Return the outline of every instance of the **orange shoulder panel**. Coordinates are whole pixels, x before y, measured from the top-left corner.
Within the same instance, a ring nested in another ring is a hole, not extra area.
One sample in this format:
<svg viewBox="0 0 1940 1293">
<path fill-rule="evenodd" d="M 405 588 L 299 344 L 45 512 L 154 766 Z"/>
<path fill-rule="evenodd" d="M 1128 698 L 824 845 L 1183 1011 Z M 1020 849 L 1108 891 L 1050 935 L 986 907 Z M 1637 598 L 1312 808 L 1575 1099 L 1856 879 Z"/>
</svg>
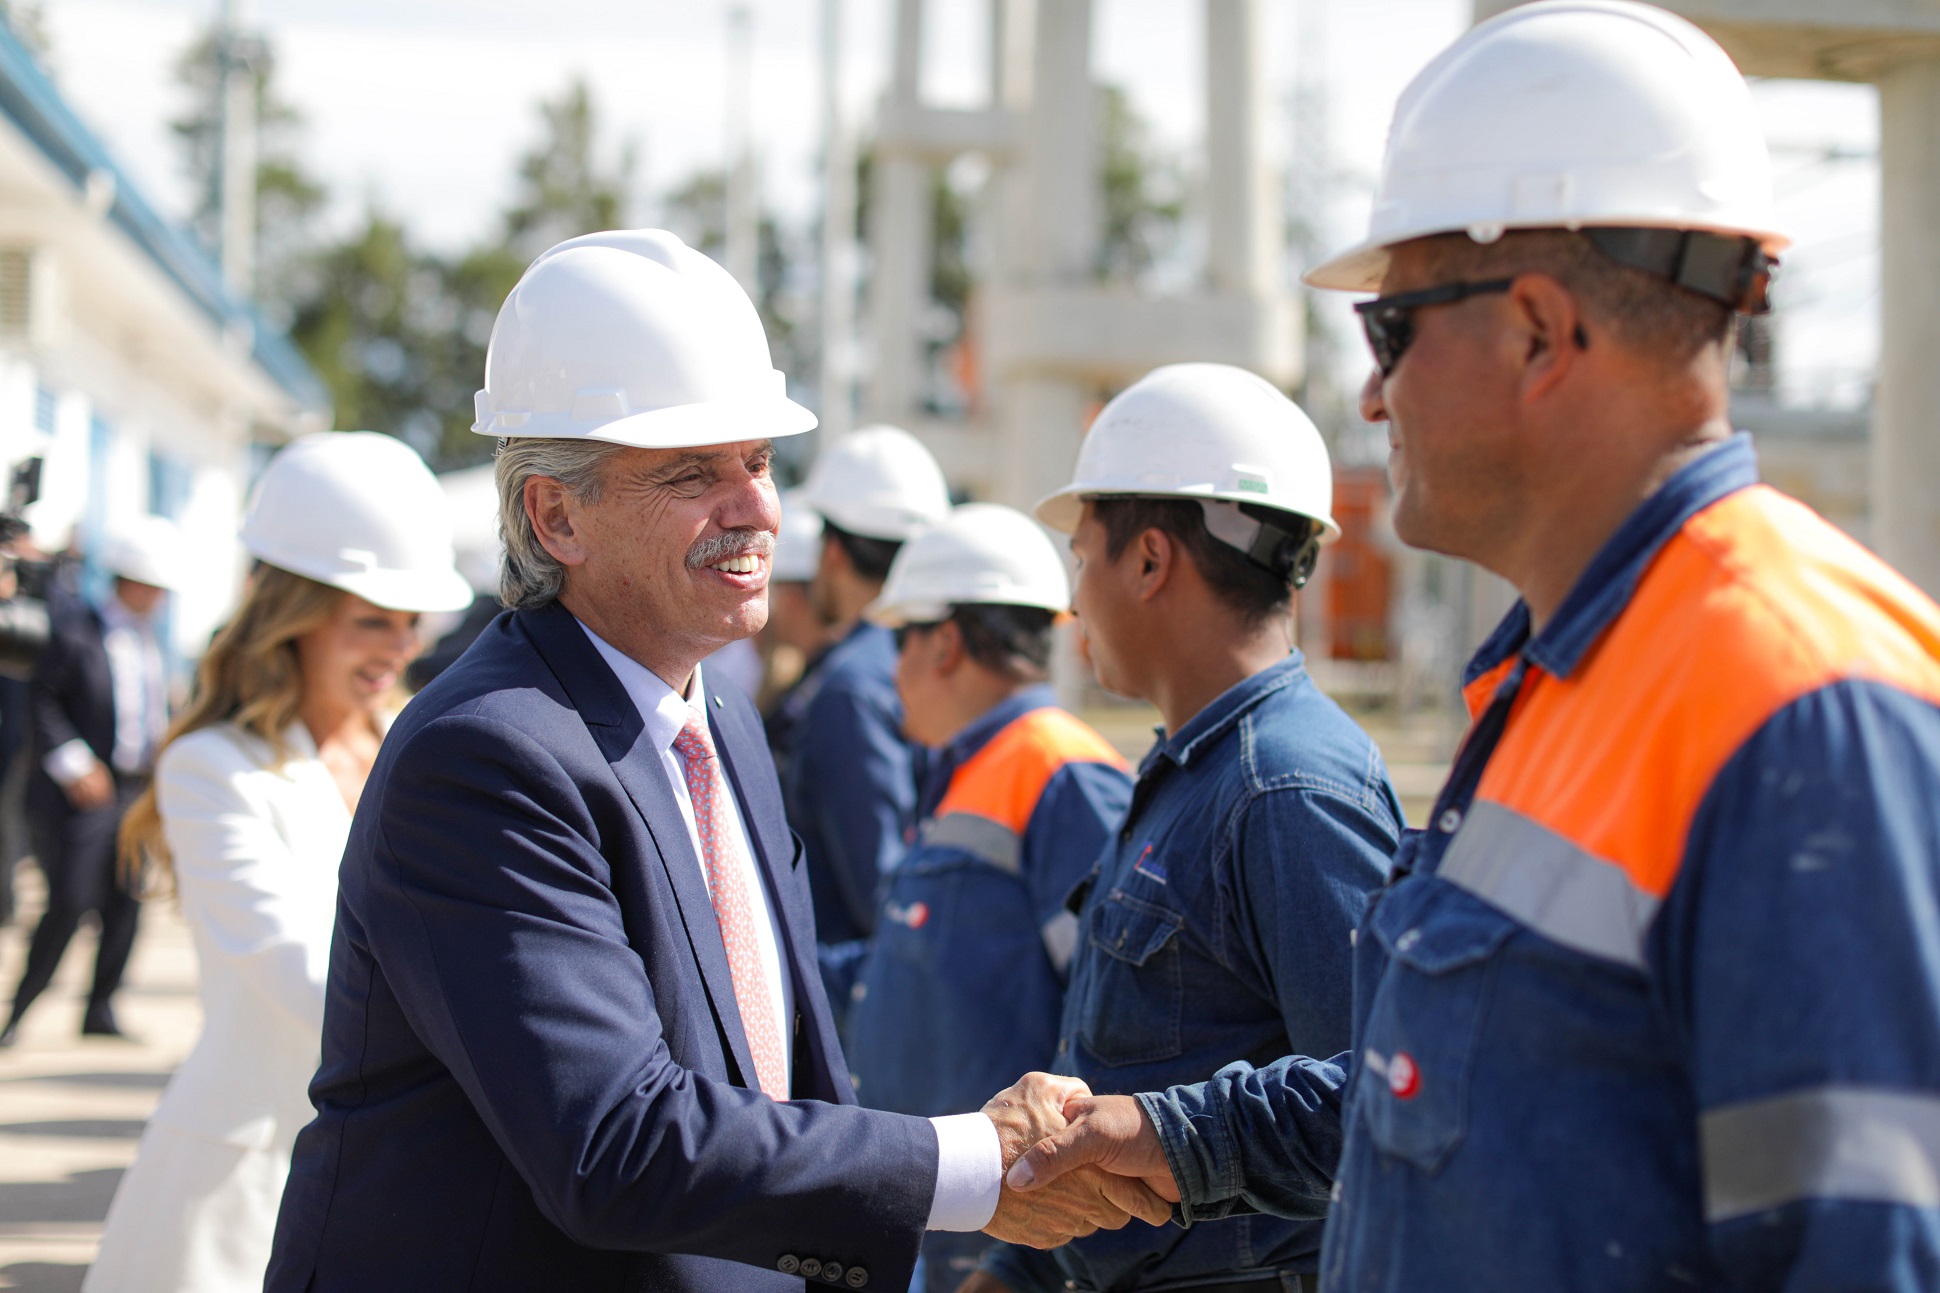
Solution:
<svg viewBox="0 0 1940 1293">
<path fill-rule="evenodd" d="M 1049 706 L 1026 713 L 1002 729 L 958 770 L 935 814 L 939 818 L 953 812 L 965 812 L 988 818 L 1019 834 L 1025 829 L 1047 783 L 1066 763 L 1095 761 L 1123 769 L 1126 763 L 1098 733 L 1064 709 Z"/>
<path fill-rule="evenodd" d="M 1736 492 L 1698 513 L 1667 543 L 1641 578 L 1631 602 L 1567 680 L 1533 670 L 1477 794 L 1517 811 L 1624 869 L 1636 887 L 1662 898 L 1675 880 L 1693 817 L 1721 768 L 1781 708 L 1815 690 L 1848 679 L 1872 679 L 1940 704 L 1940 608 L 1910 582 L 1800 503 L 1763 485 Z"/>
</svg>

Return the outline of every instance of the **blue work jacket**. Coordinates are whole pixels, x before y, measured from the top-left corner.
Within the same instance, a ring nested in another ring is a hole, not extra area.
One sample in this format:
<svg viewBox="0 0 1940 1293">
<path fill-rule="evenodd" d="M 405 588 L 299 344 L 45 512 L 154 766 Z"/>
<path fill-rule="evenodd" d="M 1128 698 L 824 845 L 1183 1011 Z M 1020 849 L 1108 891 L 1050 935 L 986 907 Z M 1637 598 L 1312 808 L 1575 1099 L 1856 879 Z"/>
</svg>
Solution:
<svg viewBox="0 0 1940 1293">
<path fill-rule="evenodd" d="M 1237 1059 L 1263 1064 L 1292 1050 L 1334 1053 L 1348 1041 L 1351 1021 L 1351 937 L 1369 893 L 1381 885 L 1402 828 L 1402 813 L 1378 750 L 1366 733 L 1314 685 L 1298 653 L 1233 686 L 1148 753 L 1141 766 L 1129 815 L 1079 896 L 1083 934 L 1065 1003 L 1056 1071 L 1077 1076 L 1101 1094 L 1147 1091 L 1203 1079 Z M 1010 1247 L 992 1255 L 987 1266 L 1019 1293 L 1072 1287 L 1116 1292 L 1230 1274 L 1315 1271 L 1321 1241 L 1318 1223 L 1255 1216 L 1183 1229 L 1138 1223 L 1078 1240 L 1048 1256 Z"/>
<path fill-rule="evenodd" d="M 1077 937 L 1077 919 L 1063 906 L 1066 895 L 1091 869 L 1130 802 L 1132 779 L 1106 741 L 1059 708 L 1049 688 L 1034 688 L 998 704 L 933 757 L 917 844 L 890 875 L 885 902 L 851 1013 L 850 1066 L 862 1104 L 931 1117 L 973 1111 L 1027 1071 L 1047 1069 L 1054 1061 L 1065 978 Z"/>
<path fill-rule="evenodd" d="M 1664 1289 L 1929 1291 L 1940 1287 L 1940 607 L 1810 510 L 1758 483 L 1750 438 L 1740 435 L 1682 468 L 1610 538 L 1540 634 L 1519 605 L 1473 661 L 1466 692 L 1475 720 L 1426 832 L 1410 837 L 1358 936 L 1355 1050 L 1327 1061 L 1293 1058 L 1144 1097 L 1182 1189 L 1186 1220 L 1257 1208 L 1315 1217 L 1328 1209 L 1323 1288 L 1357 1293 L 1529 1289 L 1611 1293 Z"/>
<path fill-rule="evenodd" d="M 902 733 L 902 706 L 894 685 L 896 654 L 891 631 L 863 622 L 824 653 L 803 687 L 811 690 L 801 712 L 784 787 L 788 820 L 803 840 L 819 941 L 830 945 L 868 937 L 873 933 L 881 878 L 905 852 L 913 828 L 917 789 L 916 755 Z"/>
</svg>

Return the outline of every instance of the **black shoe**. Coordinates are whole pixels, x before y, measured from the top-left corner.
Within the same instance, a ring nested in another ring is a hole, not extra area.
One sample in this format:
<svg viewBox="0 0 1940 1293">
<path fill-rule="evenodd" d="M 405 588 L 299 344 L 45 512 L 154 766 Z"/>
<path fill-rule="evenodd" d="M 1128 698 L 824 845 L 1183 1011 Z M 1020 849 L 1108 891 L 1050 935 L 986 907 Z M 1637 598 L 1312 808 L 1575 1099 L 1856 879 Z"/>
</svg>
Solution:
<svg viewBox="0 0 1940 1293">
<path fill-rule="evenodd" d="M 84 1019 L 81 1030 L 82 1036 L 90 1036 L 127 1039 L 128 1035 L 118 1025 L 111 1008 L 104 1006 L 89 1009 Z"/>
<path fill-rule="evenodd" d="M 11 1049 L 18 1042 L 19 1026 L 19 1020 L 13 1020 L 8 1023 L 3 1030 L 0 1030 L 0 1050 Z"/>
</svg>

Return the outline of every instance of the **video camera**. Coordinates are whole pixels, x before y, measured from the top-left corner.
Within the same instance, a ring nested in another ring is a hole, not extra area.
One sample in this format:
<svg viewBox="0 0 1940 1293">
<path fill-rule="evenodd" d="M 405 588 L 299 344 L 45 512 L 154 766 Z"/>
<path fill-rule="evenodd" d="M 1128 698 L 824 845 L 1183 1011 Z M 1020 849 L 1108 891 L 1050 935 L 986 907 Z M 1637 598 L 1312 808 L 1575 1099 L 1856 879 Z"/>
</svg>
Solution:
<svg viewBox="0 0 1940 1293">
<path fill-rule="evenodd" d="M 50 636 L 49 600 L 57 568 L 55 560 L 19 558 L 11 549 L 30 529 L 23 510 L 39 498 L 43 459 L 35 455 L 16 464 L 10 475 L 5 507 L 0 512 L 0 593 L 6 594 L 0 598 L 0 676 L 27 679 Z"/>
</svg>

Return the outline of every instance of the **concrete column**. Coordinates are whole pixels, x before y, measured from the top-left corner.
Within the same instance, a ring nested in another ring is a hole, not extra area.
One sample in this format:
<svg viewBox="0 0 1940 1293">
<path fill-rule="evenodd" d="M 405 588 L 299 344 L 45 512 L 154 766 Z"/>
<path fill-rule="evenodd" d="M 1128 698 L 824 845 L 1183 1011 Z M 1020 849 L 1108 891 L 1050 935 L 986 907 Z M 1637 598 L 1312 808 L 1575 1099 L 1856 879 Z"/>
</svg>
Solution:
<svg viewBox="0 0 1940 1293">
<path fill-rule="evenodd" d="M 1940 59 L 1902 64 L 1878 78 L 1881 116 L 1881 348 L 1872 445 L 1873 546 L 1886 559 L 1929 593 L 1940 597 L 1940 425 L 1940 255 L 1940 95 Z"/>
<path fill-rule="evenodd" d="M 856 184 L 854 143 L 842 100 L 843 0 L 822 0 L 823 119 L 824 171 L 821 253 L 822 299 L 820 313 L 821 350 L 819 379 L 820 397 L 818 440 L 823 445 L 849 430 L 853 413 Z"/>
<path fill-rule="evenodd" d="M 1050 0 L 1037 6 L 1032 95 L 1023 142 L 1029 189 L 1025 229 L 1018 230 L 1019 265 L 1032 286 L 1066 286 L 1088 282 L 1095 262 L 1098 232 L 1098 162 L 1096 142 L 1096 94 L 1090 71 L 1091 0 Z"/>
<path fill-rule="evenodd" d="M 1262 0 L 1206 0 L 1206 42 L 1208 277 L 1213 292 L 1259 296 L 1275 295 L 1281 288 L 1281 206 L 1266 147 L 1267 110 Z"/>
<path fill-rule="evenodd" d="M 870 240 L 872 260 L 869 301 L 874 357 L 867 398 L 870 417 L 895 422 L 908 421 L 920 410 L 925 352 L 919 324 L 930 297 L 931 217 L 928 164 L 920 157 L 879 148 L 874 163 Z M 923 0 L 897 0 L 895 50 L 888 96 L 892 112 L 920 105 Z"/>
<path fill-rule="evenodd" d="M 746 5 L 737 5 L 727 13 L 727 63 L 725 117 L 728 156 L 725 179 L 725 266 L 751 297 L 758 299 L 759 222 L 752 122 L 752 16 Z"/>
</svg>

